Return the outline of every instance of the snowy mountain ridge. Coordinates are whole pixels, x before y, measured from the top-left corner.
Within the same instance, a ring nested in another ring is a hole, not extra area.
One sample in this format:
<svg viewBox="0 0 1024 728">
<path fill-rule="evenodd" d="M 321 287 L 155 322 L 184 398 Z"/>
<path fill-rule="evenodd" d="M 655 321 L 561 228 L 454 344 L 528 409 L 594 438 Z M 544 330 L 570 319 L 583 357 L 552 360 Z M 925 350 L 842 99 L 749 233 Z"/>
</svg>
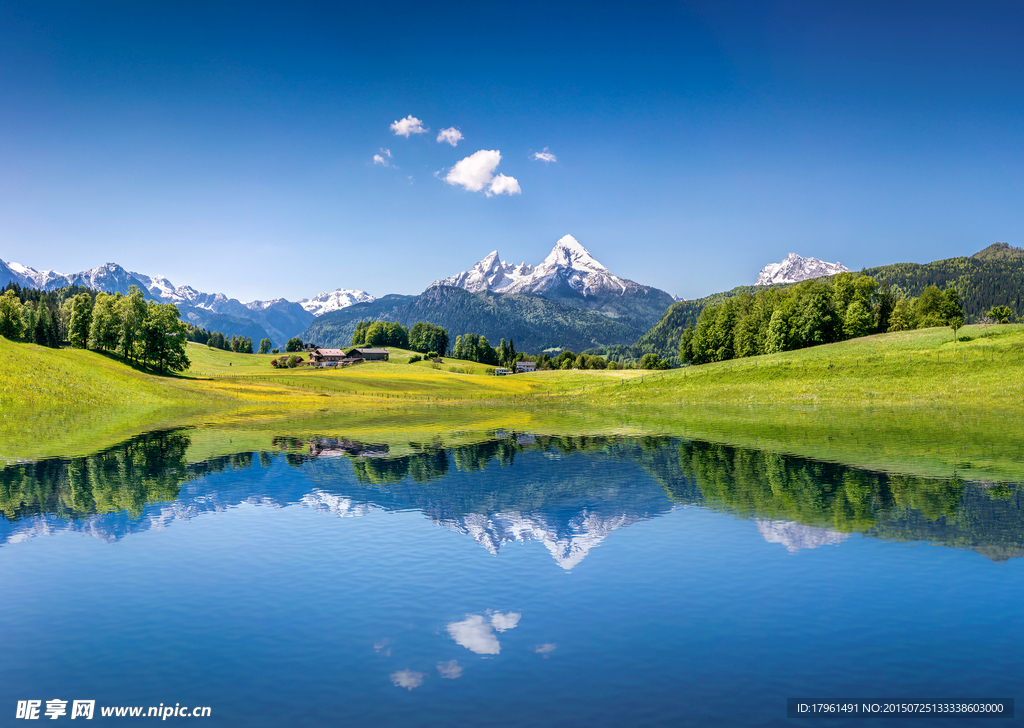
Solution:
<svg viewBox="0 0 1024 728">
<path fill-rule="evenodd" d="M 326 313 L 342 309 L 357 303 L 373 302 L 377 297 L 360 290 L 339 288 L 332 292 L 322 292 L 310 299 L 301 299 L 298 303 L 307 311 L 318 317 Z"/>
<path fill-rule="evenodd" d="M 825 262 L 815 258 L 805 258 L 791 252 L 783 261 L 766 265 L 760 272 L 755 285 L 767 285 L 793 283 L 843 272 L 851 272 L 839 262 L 833 263 Z"/>
<path fill-rule="evenodd" d="M 626 292 L 628 282 L 614 275 L 600 263 L 572 235 L 565 235 L 557 241 L 548 256 L 537 266 L 528 265 L 524 262 L 518 265 L 501 261 L 498 251 L 493 251 L 470 269 L 444 279 L 436 280 L 432 285 L 443 285 L 462 288 L 475 293 L 486 291 L 501 293 L 518 293 L 522 292 L 544 294 L 567 285 L 574 291 L 583 296 L 613 293 L 621 294 Z"/>
<path fill-rule="evenodd" d="M 128 271 L 116 263 L 107 263 L 94 269 L 66 275 L 53 270 L 41 271 L 19 263 L 0 261 L 0 289 L 12 282 L 24 287 L 50 291 L 68 286 L 77 285 L 109 293 L 127 294 L 132 285 L 139 286 L 147 300 L 176 304 L 184 320 L 198 327 L 249 337 L 258 340 L 264 337 L 270 337 L 276 346 L 283 346 L 287 340 L 302 333 L 316 317 L 331 310 L 337 310 L 359 302 L 376 300 L 373 296 L 362 291 L 343 289 L 319 294 L 311 300 L 305 299 L 298 303 L 279 298 L 265 301 L 259 300 L 244 303 L 220 293 L 205 293 L 187 285 L 176 286 L 165 276 Z"/>
</svg>

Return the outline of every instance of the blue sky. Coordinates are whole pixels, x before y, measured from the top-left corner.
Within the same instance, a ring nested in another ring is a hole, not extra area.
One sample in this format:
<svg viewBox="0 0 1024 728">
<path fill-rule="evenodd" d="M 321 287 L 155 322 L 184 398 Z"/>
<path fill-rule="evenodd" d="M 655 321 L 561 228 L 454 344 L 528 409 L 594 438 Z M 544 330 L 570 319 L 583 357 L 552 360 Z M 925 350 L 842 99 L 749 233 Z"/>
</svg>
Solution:
<svg viewBox="0 0 1024 728">
<path fill-rule="evenodd" d="M 786 2 L 511 3 L 505 2 L 273 4 L 243 3 L 43 3 L 12 1 L 0 6 L 0 259 L 71 272 L 109 262 L 245 300 L 282 296 L 294 300 L 339 287 L 417 294 L 434 280 L 467 268 L 495 248 L 507 261 L 538 263 L 560 236 L 571 233 L 616 274 L 690 298 L 753 282 L 760 267 L 793 252 L 859 267 L 970 254 L 998 240 L 1024 246 L 1024 6 L 1019 3 Z M 399 136 L 390 127 L 411 115 L 430 131 Z M 452 127 L 462 135 L 455 146 L 437 136 Z"/>
</svg>

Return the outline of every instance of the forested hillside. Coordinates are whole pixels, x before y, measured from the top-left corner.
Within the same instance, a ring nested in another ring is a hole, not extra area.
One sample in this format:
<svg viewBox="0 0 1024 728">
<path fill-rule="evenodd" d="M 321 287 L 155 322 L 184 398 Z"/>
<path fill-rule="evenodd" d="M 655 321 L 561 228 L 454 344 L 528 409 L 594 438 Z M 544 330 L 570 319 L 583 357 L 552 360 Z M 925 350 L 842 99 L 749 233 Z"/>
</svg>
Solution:
<svg viewBox="0 0 1024 728">
<path fill-rule="evenodd" d="M 725 292 L 718 293 L 699 299 L 676 302 L 667 309 L 660 320 L 632 345 L 605 347 L 588 351 L 587 353 L 600 353 L 613 360 L 627 362 L 641 359 L 644 354 L 653 353 L 675 365 L 679 365 L 678 356 L 679 340 L 683 330 L 689 326 L 695 326 L 701 312 L 706 306 L 718 304 L 728 299 L 770 288 L 785 287 L 792 284 L 781 284 L 777 286 L 740 286 Z"/>
<path fill-rule="evenodd" d="M 421 320 L 447 328 L 452 341 L 460 334 L 476 333 L 496 342 L 502 338 L 515 340 L 518 350 L 533 353 L 556 347 L 580 350 L 592 347 L 627 343 L 639 337 L 643 331 L 600 314 L 565 305 L 533 294 L 472 293 L 463 289 L 446 286 L 434 286 L 418 296 L 387 296 L 370 303 L 359 304 L 320 316 L 300 338 L 321 346 L 340 347 L 348 345 L 359 321 L 390 320 L 410 326 Z"/>
<path fill-rule="evenodd" d="M 1011 246 L 1006 243 L 997 242 L 973 255 L 972 258 L 980 260 L 1019 259 L 1024 259 L 1024 249 Z"/>
<path fill-rule="evenodd" d="M 1006 305 L 1017 315 L 1024 315 L 1024 249 L 1012 247 L 1005 243 L 996 243 L 970 257 L 960 257 L 941 260 L 926 264 L 906 263 L 875 267 L 861 271 L 862 275 L 870 276 L 880 283 L 887 282 L 897 299 L 920 296 L 926 287 L 933 285 L 941 289 L 955 288 L 968 323 L 973 322 L 995 306 Z M 636 360 L 646 353 L 653 353 L 677 363 L 680 336 L 687 326 L 695 326 L 700 313 L 706 306 L 719 304 L 726 300 L 766 289 L 758 286 L 742 286 L 699 299 L 674 303 L 656 324 L 631 346 L 610 347 L 603 350 L 612 358 L 622 361 Z"/>
<path fill-rule="evenodd" d="M 928 285 L 937 285 L 941 290 L 951 286 L 956 289 L 968 321 L 972 323 L 994 306 L 1007 305 L 1018 315 L 1024 312 L 1024 257 L 1012 255 L 1014 248 L 995 250 L 988 248 L 975 256 L 946 259 L 926 264 L 897 264 L 867 269 L 863 273 L 890 284 L 897 297 L 919 296 Z"/>
</svg>

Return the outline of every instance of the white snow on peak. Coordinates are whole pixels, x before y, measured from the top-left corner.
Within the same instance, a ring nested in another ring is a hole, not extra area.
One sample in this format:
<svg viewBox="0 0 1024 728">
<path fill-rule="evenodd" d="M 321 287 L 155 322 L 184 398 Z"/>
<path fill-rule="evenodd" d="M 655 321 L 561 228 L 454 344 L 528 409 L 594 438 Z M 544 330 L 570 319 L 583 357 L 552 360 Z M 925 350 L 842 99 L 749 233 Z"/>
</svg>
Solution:
<svg viewBox="0 0 1024 728">
<path fill-rule="evenodd" d="M 623 514 L 608 518 L 584 510 L 570 521 L 568 534 L 557 524 L 538 514 L 529 514 L 518 511 L 496 512 L 492 515 L 470 514 L 456 520 L 441 520 L 441 524 L 455 531 L 469 535 L 481 546 L 493 554 L 497 554 L 503 545 L 515 542 L 539 541 L 546 547 L 558 565 L 568 571 L 576 566 L 614 530 L 635 523 L 640 517 Z"/>
<path fill-rule="evenodd" d="M 23 276 L 31 277 L 39 274 L 41 272 L 31 268 L 12 261 L 6 264 L 11 270 Z M 53 271 L 45 271 L 48 273 L 53 273 Z"/>
<path fill-rule="evenodd" d="M 342 309 L 357 303 L 374 301 L 377 297 L 360 290 L 339 288 L 332 292 L 323 292 L 310 299 L 303 299 L 298 302 L 305 310 L 318 317 L 329 312 Z"/>
<path fill-rule="evenodd" d="M 850 534 L 823 528 L 811 526 L 789 521 L 765 520 L 756 520 L 757 528 L 766 542 L 784 545 L 791 554 L 803 549 L 812 549 L 827 545 L 837 545 L 849 538 Z"/>
<path fill-rule="evenodd" d="M 608 269 L 601 264 L 590 254 L 588 250 L 571 235 L 566 235 L 557 241 L 554 247 L 539 268 L 559 266 L 579 270 L 608 273 Z"/>
<path fill-rule="evenodd" d="M 791 252 L 782 262 L 769 264 L 761 270 L 755 285 L 766 285 L 792 283 L 849 271 L 850 270 L 838 262 L 834 263 L 825 262 L 815 258 L 805 258 Z"/>
<path fill-rule="evenodd" d="M 142 282 L 152 295 L 156 298 L 160 298 L 169 301 L 175 300 L 175 294 L 176 288 L 165 276 L 159 275 L 151 276 L 133 271 L 129 274 L 141 282 Z"/>
<path fill-rule="evenodd" d="M 538 293 L 560 289 L 567 285 L 582 295 L 605 293 L 622 294 L 627 288 L 622 280 L 612 274 L 590 254 L 588 250 L 571 235 L 566 235 L 559 239 L 543 262 L 536 266 L 528 265 L 524 262 L 518 265 L 501 261 L 497 251 L 493 251 L 470 269 L 444 279 L 434 281 L 433 285 L 442 285 L 462 288 L 475 293 L 486 291 L 505 293 L 527 292 Z"/>
</svg>

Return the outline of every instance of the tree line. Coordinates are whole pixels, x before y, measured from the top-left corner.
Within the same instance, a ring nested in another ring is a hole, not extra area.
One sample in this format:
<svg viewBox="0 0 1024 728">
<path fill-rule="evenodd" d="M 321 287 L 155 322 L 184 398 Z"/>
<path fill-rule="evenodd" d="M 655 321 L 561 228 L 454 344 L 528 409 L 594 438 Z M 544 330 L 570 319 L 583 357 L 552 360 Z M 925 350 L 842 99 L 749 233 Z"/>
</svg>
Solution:
<svg viewBox="0 0 1024 728">
<path fill-rule="evenodd" d="M 213 348 L 240 353 L 253 353 L 252 338 L 210 331 L 182 321 L 175 305 L 144 302 L 142 291 L 133 285 L 128 295 L 103 293 L 81 286 L 70 286 L 51 291 L 23 287 L 13 282 L 5 286 L 0 297 L 0 336 L 54 348 L 67 343 L 75 347 L 118 353 L 128 361 L 150 365 L 160 371 L 185 369 L 189 365 L 183 346 L 178 346 L 177 340 L 201 343 Z M 259 353 L 271 353 L 271 340 L 265 337 L 259 344 Z"/>
<path fill-rule="evenodd" d="M 78 285 L 49 291 L 22 287 L 13 282 L 6 285 L 0 298 L 0 336 L 13 340 L 25 341 L 56 349 L 67 339 L 73 297 L 84 293 L 91 296 L 96 293 Z"/>
<path fill-rule="evenodd" d="M 358 323 L 351 339 L 350 345 L 359 347 L 388 346 L 410 350 L 435 356 L 446 356 L 450 343 L 447 329 L 425 322 L 417 322 L 409 329 L 396 321 L 365 321 Z"/>
<path fill-rule="evenodd" d="M 228 336 L 218 331 L 208 331 L 186 322 L 186 340 L 196 343 L 204 344 L 208 347 L 236 353 L 253 353 L 253 345 L 251 337 L 245 337 L 237 335 Z M 272 344 L 270 338 L 265 338 L 260 341 L 258 353 L 263 354 L 270 353 Z"/>
<path fill-rule="evenodd" d="M 68 331 L 68 339 L 71 346 L 118 354 L 127 361 L 153 367 L 160 373 L 187 369 L 191 365 L 186 353 L 186 324 L 180 320 L 180 313 L 175 305 L 146 302 L 140 289 L 133 284 L 126 295 L 100 292 L 93 297 L 86 293 L 77 295 L 72 302 Z"/>
<path fill-rule="evenodd" d="M 654 370 L 670 368 L 671 362 L 653 353 L 646 354 L 637 362 L 629 364 L 619 363 L 609 358 L 587 353 L 578 354 L 565 350 L 553 357 L 546 354 L 531 357 L 516 349 L 514 340 L 502 338 L 495 348 L 485 336 L 472 332 L 456 336 L 450 355 L 454 358 L 494 366 L 513 368 L 517 362 L 533 360 L 537 369 L 624 369 L 628 368 Z M 396 321 L 359 322 L 350 343 L 354 346 L 391 346 L 410 349 L 427 355 L 444 356 L 449 344 L 448 332 L 445 328 L 424 322 L 417 322 L 409 331 Z"/>
<path fill-rule="evenodd" d="M 942 292 L 935 286 L 926 287 L 919 298 L 898 298 L 887 283 L 880 284 L 871 276 L 844 273 L 828 278 L 809 280 L 791 287 L 765 289 L 753 294 L 749 292 L 705 307 L 698 318 L 696 327 L 688 326 L 679 339 L 679 355 L 682 360 L 697 364 L 773 353 L 840 341 L 876 333 L 949 325 L 956 329 L 964 324 L 964 315 L 956 289 L 951 287 Z"/>
</svg>

